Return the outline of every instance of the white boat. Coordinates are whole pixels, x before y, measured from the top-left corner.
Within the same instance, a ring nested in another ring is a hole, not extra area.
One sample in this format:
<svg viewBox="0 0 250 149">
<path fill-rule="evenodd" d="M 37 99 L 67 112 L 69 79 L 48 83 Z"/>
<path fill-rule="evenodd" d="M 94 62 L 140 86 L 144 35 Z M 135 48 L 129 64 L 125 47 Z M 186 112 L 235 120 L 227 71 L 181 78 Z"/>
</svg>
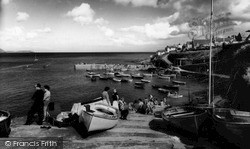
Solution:
<svg viewBox="0 0 250 149">
<path fill-rule="evenodd" d="M 168 76 L 163 76 L 159 75 L 158 77 L 162 79 L 166 79 L 166 80 L 170 81 L 170 77 Z"/>
<path fill-rule="evenodd" d="M 174 80 L 171 82 L 174 84 L 182 85 L 186 85 L 186 82 Z"/>
<path fill-rule="evenodd" d="M 121 82 L 121 79 L 113 78 L 113 81 L 117 82 Z"/>
<path fill-rule="evenodd" d="M 141 82 L 150 83 L 152 81 L 145 79 L 141 79 Z"/>
<path fill-rule="evenodd" d="M 182 98 L 184 96 L 176 93 L 168 93 L 168 97 L 173 98 Z"/>
<path fill-rule="evenodd" d="M 0 110 L 0 138 L 3 137 L 8 137 L 11 131 L 10 125 L 11 123 L 11 116 L 9 112 L 7 111 Z"/>
<path fill-rule="evenodd" d="M 130 77 L 132 75 L 129 74 L 121 73 L 119 74 L 123 77 Z"/>
<path fill-rule="evenodd" d="M 133 80 L 134 79 L 127 78 L 123 78 L 122 77 L 121 82 L 132 82 Z"/>
<path fill-rule="evenodd" d="M 164 94 L 169 93 L 169 90 L 162 88 L 158 88 L 158 91 L 162 93 L 166 93 Z"/>
<path fill-rule="evenodd" d="M 154 75 L 150 74 L 143 74 L 144 77 L 152 77 Z"/>
<path fill-rule="evenodd" d="M 79 122 L 84 124 L 87 130 L 87 132 L 89 132 L 101 130 L 105 130 L 110 129 L 116 126 L 118 122 L 118 112 L 115 108 L 104 104 L 98 103 L 94 104 L 91 104 L 90 106 L 90 110 L 82 111 L 81 115 L 79 117 Z"/>
</svg>

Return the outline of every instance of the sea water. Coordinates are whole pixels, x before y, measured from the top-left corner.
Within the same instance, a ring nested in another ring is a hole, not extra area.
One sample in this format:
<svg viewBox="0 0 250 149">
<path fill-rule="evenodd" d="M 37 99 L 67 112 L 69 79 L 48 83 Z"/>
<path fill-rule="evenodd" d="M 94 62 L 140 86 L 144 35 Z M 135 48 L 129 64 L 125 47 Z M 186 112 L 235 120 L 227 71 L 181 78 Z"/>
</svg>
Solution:
<svg viewBox="0 0 250 149">
<path fill-rule="evenodd" d="M 12 53 L 10 54 L 1 54 L 0 57 L 0 110 L 9 110 L 13 116 L 21 116 L 27 114 L 33 102 L 31 98 L 35 90 L 34 84 L 39 83 L 42 85 L 49 85 L 51 88 L 51 100 L 61 105 L 62 111 L 69 111 L 74 103 L 93 99 L 101 96 L 102 91 L 106 86 L 110 87 L 109 94 L 111 98 L 113 88 L 116 88 L 120 97 L 124 97 L 126 102 L 132 102 L 136 99 L 145 98 L 150 94 L 159 100 L 165 98 L 166 94 L 161 93 L 151 87 L 154 84 L 163 85 L 170 84 L 169 81 L 155 77 L 147 77 L 151 82 L 145 84 L 145 89 L 138 89 L 134 88 L 134 82 L 141 81 L 135 79 L 129 83 L 120 83 L 109 80 L 103 80 L 91 81 L 91 79 L 86 77 L 87 72 L 83 70 L 74 70 L 74 64 L 81 63 L 95 63 L 118 64 L 137 64 L 139 61 L 150 57 L 154 53 L 37 53 L 36 57 L 39 61 L 34 61 L 35 53 L 23 54 L 16 54 Z M 180 87 L 179 93 L 184 95 L 186 100 L 190 93 L 204 89 L 204 85 L 199 83 L 194 80 L 187 80 L 181 77 L 177 77 L 177 79 L 187 81 L 187 85 Z M 123 72 L 126 73 L 136 73 L 134 72 Z"/>
</svg>

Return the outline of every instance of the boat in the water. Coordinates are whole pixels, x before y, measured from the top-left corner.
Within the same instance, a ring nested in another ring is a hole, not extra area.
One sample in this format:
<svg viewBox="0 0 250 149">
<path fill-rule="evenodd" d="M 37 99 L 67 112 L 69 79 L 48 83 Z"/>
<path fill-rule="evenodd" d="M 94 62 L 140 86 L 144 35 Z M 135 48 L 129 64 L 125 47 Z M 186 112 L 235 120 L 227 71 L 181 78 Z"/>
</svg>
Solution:
<svg viewBox="0 0 250 149">
<path fill-rule="evenodd" d="M 170 81 L 171 78 L 168 76 L 163 76 L 159 75 L 158 78 L 162 79 L 166 79 L 166 80 Z"/>
<path fill-rule="evenodd" d="M 146 77 L 152 77 L 154 75 L 152 74 L 148 74 L 144 73 L 143 76 Z"/>
<path fill-rule="evenodd" d="M 118 122 L 118 111 L 116 108 L 109 106 L 105 104 L 99 103 L 95 103 L 97 104 L 90 104 L 90 109 L 88 110 L 83 110 L 80 116 L 79 117 L 79 122 L 85 125 L 87 132 L 90 132 L 104 130 L 110 129 L 116 126 Z"/>
<path fill-rule="evenodd" d="M 123 78 L 122 77 L 121 82 L 132 82 L 133 80 L 134 79 L 127 78 Z"/>
<path fill-rule="evenodd" d="M 135 84 L 134 86 L 135 88 L 144 89 L 144 85 L 140 84 Z"/>
<path fill-rule="evenodd" d="M 130 77 L 131 75 L 130 74 L 120 73 L 121 77 Z"/>
<path fill-rule="evenodd" d="M 113 78 L 113 81 L 116 82 L 121 82 L 121 79 L 115 78 Z"/>
<path fill-rule="evenodd" d="M 182 81 L 172 80 L 172 83 L 175 84 L 182 85 L 186 85 L 186 82 Z"/>
<path fill-rule="evenodd" d="M 150 83 L 152 81 L 145 79 L 141 79 L 141 82 Z"/>
<path fill-rule="evenodd" d="M 102 80 L 108 80 L 109 78 L 105 76 L 100 76 L 99 79 Z"/>
<path fill-rule="evenodd" d="M 173 125 L 173 126 L 181 129 L 185 131 L 193 133 L 197 135 L 199 135 L 201 132 L 202 134 L 202 128 L 205 121 L 207 120 L 208 116 L 208 115 L 206 111 L 198 108 L 192 107 L 187 107 L 183 106 L 183 107 L 178 106 L 176 107 L 167 108 L 162 112 L 162 116 L 163 120 L 169 124 Z"/>
<path fill-rule="evenodd" d="M 156 89 L 161 88 L 163 88 L 163 85 L 158 85 L 154 84 L 153 86 L 152 84 L 152 88 Z"/>
<path fill-rule="evenodd" d="M 182 98 L 184 96 L 176 93 L 177 92 L 173 93 L 170 93 L 169 91 L 168 96 L 170 98 Z"/>
<path fill-rule="evenodd" d="M 8 137 L 11 131 L 10 125 L 11 123 L 11 116 L 9 112 L 7 111 L 0 110 L 0 137 Z"/>
<path fill-rule="evenodd" d="M 216 133 L 217 131 L 221 137 L 222 135 L 228 142 L 232 143 L 241 148 L 248 148 L 250 144 L 249 140 L 250 134 L 250 112 L 243 111 L 239 111 L 234 109 L 226 108 L 214 108 L 213 111 L 212 117 L 215 129 L 216 129 Z"/>
<path fill-rule="evenodd" d="M 179 85 L 164 85 L 163 88 L 170 90 L 177 91 L 179 91 Z"/>
<path fill-rule="evenodd" d="M 130 76 L 133 78 L 138 79 L 143 79 L 143 76 L 140 74 L 135 74 Z"/>
<path fill-rule="evenodd" d="M 135 85 L 144 85 L 144 82 L 135 82 Z"/>
<path fill-rule="evenodd" d="M 162 93 L 167 94 L 169 93 L 169 90 L 162 88 L 158 88 L 158 91 Z"/>
</svg>

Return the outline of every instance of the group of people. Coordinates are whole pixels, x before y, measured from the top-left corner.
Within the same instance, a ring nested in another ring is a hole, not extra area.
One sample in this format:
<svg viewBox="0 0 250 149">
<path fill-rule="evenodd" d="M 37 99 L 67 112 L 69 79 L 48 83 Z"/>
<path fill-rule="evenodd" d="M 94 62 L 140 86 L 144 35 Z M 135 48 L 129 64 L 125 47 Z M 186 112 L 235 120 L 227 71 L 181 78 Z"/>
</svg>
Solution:
<svg viewBox="0 0 250 149">
<path fill-rule="evenodd" d="M 155 98 L 151 95 L 148 96 L 148 97 L 143 100 L 141 98 L 137 100 L 134 100 L 133 105 L 134 108 L 137 113 L 146 114 L 153 114 L 153 109 L 154 109 L 156 105 L 161 106 L 170 106 L 170 105 L 167 100 L 168 99 L 164 98 L 159 103 L 158 99 Z"/>
<path fill-rule="evenodd" d="M 29 125 L 33 123 L 34 121 L 35 115 L 37 112 L 38 116 L 38 119 L 37 124 L 40 125 L 41 125 L 46 121 L 47 113 L 48 106 L 50 102 L 51 97 L 50 88 L 48 85 L 44 85 L 42 89 L 42 87 L 40 83 L 37 83 L 35 86 L 35 88 L 36 90 L 31 99 L 33 100 L 33 104 L 30 109 L 27 115 L 27 119 L 25 125 Z"/>
<path fill-rule="evenodd" d="M 119 96 L 116 89 L 113 89 L 113 92 L 111 97 L 112 97 L 110 100 L 108 91 L 111 89 L 109 87 L 105 87 L 104 92 L 103 90 L 102 95 L 103 99 L 107 102 L 107 104 L 116 108 L 120 111 L 120 119 L 126 120 L 129 113 L 129 110 L 128 105 L 125 101 L 123 97 L 119 97 Z"/>
</svg>

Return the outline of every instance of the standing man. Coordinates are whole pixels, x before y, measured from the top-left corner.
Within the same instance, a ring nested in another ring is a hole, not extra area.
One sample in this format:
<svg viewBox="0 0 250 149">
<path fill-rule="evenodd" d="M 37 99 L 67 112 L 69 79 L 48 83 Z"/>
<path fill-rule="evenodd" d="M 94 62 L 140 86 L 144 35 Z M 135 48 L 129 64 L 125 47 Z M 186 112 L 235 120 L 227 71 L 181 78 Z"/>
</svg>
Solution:
<svg viewBox="0 0 250 149">
<path fill-rule="evenodd" d="M 43 121 L 45 121 L 47 116 L 47 109 L 50 102 L 51 95 L 50 91 L 50 87 L 47 85 L 45 85 L 44 88 L 45 91 L 43 100 L 44 104 L 43 111 L 44 109 L 44 116 Z"/>
<path fill-rule="evenodd" d="M 43 107 L 44 105 L 43 100 L 44 96 L 44 92 L 41 88 L 41 83 L 40 85 L 39 83 L 35 85 L 35 88 L 36 90 L 31 99 L 34 101 L 32 106 L 28 113 L 27 118 L 25 125 L 29 125 L 33 123 L 34 119 L 34 114 L 36 114 L 37 113 L 39 118 L 37 123 L 38 125 L 42 125 L 43 115 Z"/>
</svg>

